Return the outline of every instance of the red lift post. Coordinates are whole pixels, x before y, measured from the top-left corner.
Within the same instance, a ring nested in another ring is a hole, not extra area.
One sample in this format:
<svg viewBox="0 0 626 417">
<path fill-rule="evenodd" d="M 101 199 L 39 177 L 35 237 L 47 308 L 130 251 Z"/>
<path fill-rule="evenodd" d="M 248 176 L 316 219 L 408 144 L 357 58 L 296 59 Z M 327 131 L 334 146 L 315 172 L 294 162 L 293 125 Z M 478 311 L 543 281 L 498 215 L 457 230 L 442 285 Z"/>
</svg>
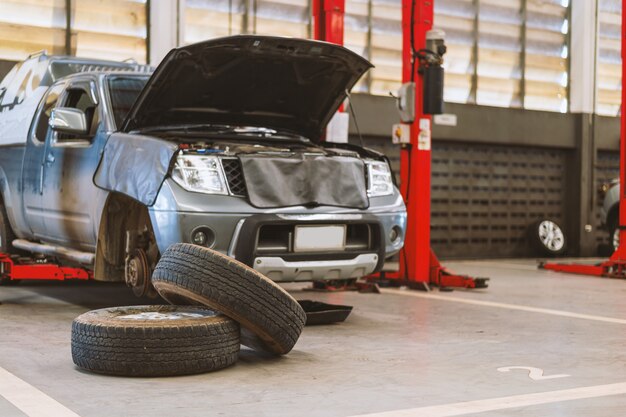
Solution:
<svg viewBox="0 0 626 417">
<path fill-rule="evenodd" d="M 386 273 L 385 278 L 401 280 L 418 289 L 428 289 L 430 284 L 442 287 L 483 288 L 487 287 L 486 278 L 475 278 L 451 273 L 443 267 L 430 247 L 431 161 L 431 116 L 425 113 L 423 98 L 425 93 L 424 75 L 421 54 L 427 47 L 427 33 L 432 30 L 434 17 L 434 0 L 402 0 L 403 51 L 403 83 L 415 82 L 415 119 L 410 125 L 410 143 L 401 145 L 401 191 L 407 204 L 408 220 L 404 250 L 400 252 L 400 271 L 396 274 Z"/>
<path fill-rule="evenodd" d="M 587 275 L 599 277 L 618 278 L 626 278 L 626 113 L 623 108 L 626 103 L 626 88 L 623 87 L 621 94 L 621 110 L 620 153 L 620 192 L 619 215 L 620 244 L 617 249 L 610 258 L 606 261 L 596 265 L 549 263 L 543 263 L 538 266 L 541 268 L 561 272 L 583 275 Z M 622 80 L 626 80 L 626 65 L 623 64 L 626 57 L 626 0 L 622 0 L 622 35 L 621 39 L 622 45 L 621 53 L 622 57 Z"/>
<path fill-rule="evenodd" d="M 344 46 L 344 28 L 345 6 L 345 0 L 313 0 L 312 6 L 313 26 L 313 35 L 314 39 Z M 345 105 L 342 104 L 338 111 L 343 113 Z"/>
<path fill-rule="evenodd" d="M 314 39 L 334 43 L 339 45 L 343 45 L 344 35 L 345 0 L 314 0 L 312 6 L 312 12 L 314 23 Z"/>
<path fill-rule="evenodd" d="M 403 82 L 415 81 L 415 120 L 410 127 L 411 143 L 401 149 L 401 191 L 407 204 L 408 218 L 405 247 L 400 256 L 400 271 L 396 273 L 388 272 L 384 274 L 385 279 L 406 282 L 411 286 L 428 289 L 429 284 L 445 287 L 477 288 L 486 287 L 486 279 L 482 278 L 478 279 L 452 274 L 443 267 L 430 247 L 430 190 L 431 182 L 430 115 L 424 114 L 422 100 L 424 92 L 424 78 L 420 70 L 418 59 L 413 52 L 426 49 L 426 33 L 432 29 L 434 12 L 434 0 L 402 0 L 403 51 Z M 312 13 L 314 18 L 314 39 L 343 45 L 345 5 L 345 0 L 314 0 Z M 428 140 L 420 142 L 420 133 Z"/>
</svg>

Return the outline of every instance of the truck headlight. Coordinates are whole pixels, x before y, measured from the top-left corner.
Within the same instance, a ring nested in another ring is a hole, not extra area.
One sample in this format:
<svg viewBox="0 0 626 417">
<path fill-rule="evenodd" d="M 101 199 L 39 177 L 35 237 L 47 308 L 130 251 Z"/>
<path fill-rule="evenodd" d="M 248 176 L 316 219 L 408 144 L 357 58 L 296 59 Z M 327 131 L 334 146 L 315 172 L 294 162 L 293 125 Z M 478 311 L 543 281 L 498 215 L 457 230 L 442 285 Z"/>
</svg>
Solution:
<svg viewBox="0 0 626 417">
<path fill-rule="evenodd" d="M 366 161 L 368 176 L 368 188 L 367 193 L 369 197 L 385 196 L 393 194 L 394 186 L 392 178 L 392 174 L 388 164 L 382 161 Z"/>
<path fill-rule="evenodd" d="M 177 159 L 171 175 L 173 180 L 185 189 L 189 191 L 210 194 L 228 195 L 228 191 L 222 167 L 219 158 L 213 156 L 195 155 L 179 155 Z"/>
</svg>

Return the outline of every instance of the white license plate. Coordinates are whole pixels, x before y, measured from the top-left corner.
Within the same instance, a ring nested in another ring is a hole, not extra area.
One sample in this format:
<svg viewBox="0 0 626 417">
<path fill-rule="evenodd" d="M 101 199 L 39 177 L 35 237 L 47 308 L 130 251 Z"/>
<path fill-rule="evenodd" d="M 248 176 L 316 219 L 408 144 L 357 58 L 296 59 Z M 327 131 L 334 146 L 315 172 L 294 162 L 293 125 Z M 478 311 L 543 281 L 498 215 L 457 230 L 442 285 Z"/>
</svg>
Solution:
<svg viewBox="0 0 626 417">
<path fill-rule="evenodd" d="M 331 226 L 295 226 L 294 252 L 303 252 L 339 250 L 345 250 L 346 229 L 346 225 Z"/>
</svg>

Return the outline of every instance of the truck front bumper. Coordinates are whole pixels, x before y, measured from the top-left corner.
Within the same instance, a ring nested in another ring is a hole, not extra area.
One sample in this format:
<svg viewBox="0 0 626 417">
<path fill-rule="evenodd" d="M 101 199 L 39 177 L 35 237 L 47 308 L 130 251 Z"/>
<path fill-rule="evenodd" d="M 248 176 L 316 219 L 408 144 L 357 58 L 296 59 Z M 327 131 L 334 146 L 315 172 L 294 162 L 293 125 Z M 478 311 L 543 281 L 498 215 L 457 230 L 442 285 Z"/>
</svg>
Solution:
<svg viewBox="0 0 626 417">
<path fill-rule="evenodd" d="M 158 245 L 161 253 L 172 243 L 182 242 L 193 243 L 193 232 L 199 230 L 206 230 L 210 238 L 207 246 L 226 254 L 250 266 L 274 280 L 283 282 L 358 278 L 381 269 L 386 258 L 398 252 L 403 245 L 406 226 L 406 215 L 404 211 L 370 214 L 366 213 L 350 214 L 255 214 L 229 213 L 207 213 L 151 210 L 151 216 Z M 299 225 L 334 225 L 343 224 L 353 227 L 367 228 L 370 237 L 368 245 L 343 251 L 315 253 L 295 253 L 285 249 L 274 251 L 270 248 L 261 248 L 259 237 L 263 226 L 278 227 L 287 227 Z"/>
<path fill-rule="evenodd" d="M 352 259 L 342 260 L 292 261 L 286 261 L 280 257 L 258 257 L 254 259 L 253 268 L 275 281 L 303 281 L 326 280 L 358 278 L 370 274 L 375 271 L 379 258 L 377 254 L 361 254 Z"/>
</svg>

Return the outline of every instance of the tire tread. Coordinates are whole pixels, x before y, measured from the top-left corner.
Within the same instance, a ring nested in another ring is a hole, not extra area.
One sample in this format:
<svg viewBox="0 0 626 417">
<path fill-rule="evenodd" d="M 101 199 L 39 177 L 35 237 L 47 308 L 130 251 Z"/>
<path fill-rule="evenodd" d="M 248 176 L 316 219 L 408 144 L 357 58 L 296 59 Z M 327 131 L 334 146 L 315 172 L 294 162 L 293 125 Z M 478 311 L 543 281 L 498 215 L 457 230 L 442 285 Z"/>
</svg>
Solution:
<svg viewBox="0 0 626 417">
<path fill-rule="evenodd" d="M 277 354 L 284 354 L 289 352 L 298 340 L 306 320 L 306 315 L 297 301 L 278 285 L 256 271 L 237 261 L 210 249 L 190 244 L 174 244 L 164 252 L 153 274 L 152 281 L 158 292 L 168 301 L 177 303 L 181 300 L 175 294 L 165 293 L 161 284 L 166 283 L 186 290 L 198 295 L 211 308 L 232 312 L 230 316 L 249 330 L 262 337 L 250 339 L 245 331 L 242 343 L 254 348 L 259 348 Z M 245 325 L 252 322 L 253 328 Z M 268 338 L 274 343 L 267 343 Z"/>
<path fill-rule="evenodd" d="M 93 322 L 99 318 L 90 312 L 76 318 L 72 323 L 71 342 L 72 361 L 79 367 L 97 373 L 128 376 L 141 376 L 146 377 L 183 375 L 214 371 L 228 366 L 236 362 L 240 348 L 239 325 L 234 321 L 223 316 L 209 322 L 198 319 L 199 323 L 178 326 L 164 325 L 162 320 L 147 322 L 120 324 L 109 324 Z M 106 315 L 106 311 L 113 312 L 121 308 L 96 310 Z"/>
</svg>

